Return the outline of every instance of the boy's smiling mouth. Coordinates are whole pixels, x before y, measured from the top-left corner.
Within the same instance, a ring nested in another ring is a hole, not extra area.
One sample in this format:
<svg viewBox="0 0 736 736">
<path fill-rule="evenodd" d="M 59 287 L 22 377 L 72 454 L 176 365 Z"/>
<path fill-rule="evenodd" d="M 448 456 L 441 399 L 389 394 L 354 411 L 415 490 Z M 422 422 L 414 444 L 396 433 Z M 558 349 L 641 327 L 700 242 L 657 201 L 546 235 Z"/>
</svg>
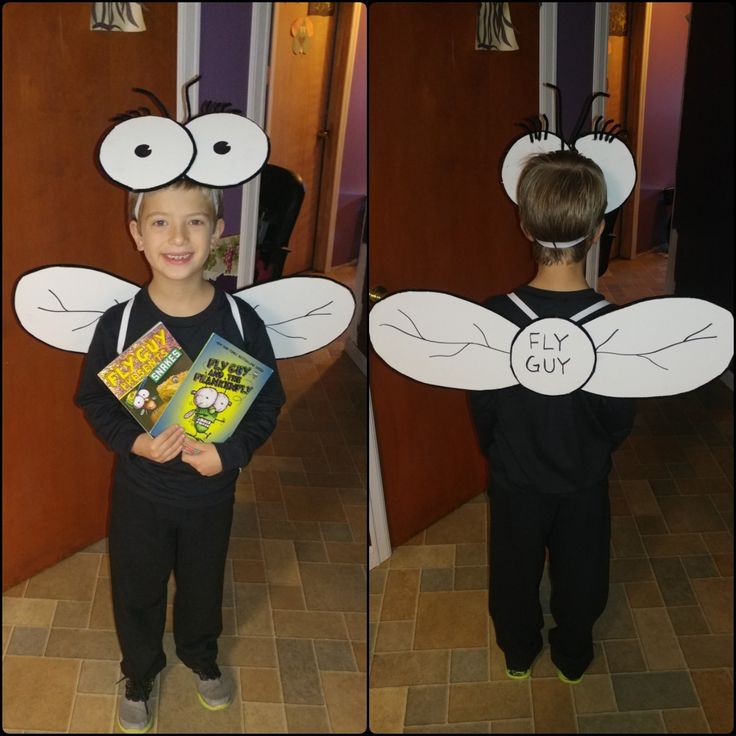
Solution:
<svg viewBox="0 0 736 736">
<path fill-rule="evenodd" d="M 179 264 L 188 263 L 191 259 L 193 255 L 192 251 L 184 254 L 164 253 L 162 255 L 166 261 L 170 263 Z"/>
</svg>

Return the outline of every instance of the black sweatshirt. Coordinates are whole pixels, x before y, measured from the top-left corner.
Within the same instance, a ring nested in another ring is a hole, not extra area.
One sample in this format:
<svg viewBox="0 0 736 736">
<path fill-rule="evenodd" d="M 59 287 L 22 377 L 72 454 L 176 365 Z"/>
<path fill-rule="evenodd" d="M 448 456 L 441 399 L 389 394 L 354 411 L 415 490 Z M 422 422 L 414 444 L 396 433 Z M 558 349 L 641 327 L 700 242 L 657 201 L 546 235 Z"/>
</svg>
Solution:
<svg viewBox="0 0 736 736">
<path fill-rule="evenodd" d="M 273 373 L 228 441 L 215 443 L 224 471 L 207 478 L 178 457 L 164 463 L 157 463 L 130 452 L 134 441 L 144 431 L 96 374 L 117 356 L 117 345 L 124 304 L 119 304 L 106 311 L 99 321 L 86 358 L 76 399 L 96 433 L 119 456 L 115 479 L 135 492 L 150 499 L 185 508 L 200 508 L 216 504 L 233 495 L 240 468 L 248 464 L 255 450 L 266 441 L 273 431 L 285 397 L 272 347 L 264 323 L 252 308 L 241 299 L 235 299 L 241 316 L 245 341 L 241 336 L 224 292 L 216 288 L 212 302 L 200 313 L 187 317 L 173 317 L 161 312 L 153 302 L 145 286 L 136 295 L 130 315 L 124 350 L 158 322 L 162 322 L 193 361 L 212 334 L 216 333 L 272 368 Z"/>
<path fill-rule="evenodd" d="M 631 431 L 635 413 L 635 400 L 600 396 L 579 389 L 567 395 L 547 396 L 536 393 L 519 384 L 505 389 L 469 392 L 470 405 L 481 449 L 489 460 L 489 486 L 494 484 L 524 492 L 559 494 L 583 491 L 605 481 L 611 468 L 611 453 Z M 547 291 L 524 285 L 514 292 L 540 317 L 569 317 L 604 298 L 592 289 L 569 292 Z M 523 328 L 532 320 L 504 294 L 489 299 L 484 306 Z M 580 325 L 618 308 L 613 305 L 602 308 L 581 320 Z"/>
</svg>

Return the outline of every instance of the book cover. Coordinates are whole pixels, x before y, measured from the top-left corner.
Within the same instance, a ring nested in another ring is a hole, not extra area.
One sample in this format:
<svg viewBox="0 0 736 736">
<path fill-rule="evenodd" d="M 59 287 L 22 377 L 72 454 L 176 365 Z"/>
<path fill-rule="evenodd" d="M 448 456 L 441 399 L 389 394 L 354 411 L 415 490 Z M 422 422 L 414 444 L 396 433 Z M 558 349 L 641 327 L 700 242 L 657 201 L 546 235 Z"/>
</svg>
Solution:
<svg viewBox="0 0 736 736">
<path fill-rule="evenodd" d="M 193 363 L 180 388 L 171 400 L 152 433 L 153 437 L 172 424 L 180 424 L 189 436 L 202 442 L 222 442 L 229 438 L 273 372 L 271 368 L 246 353 L 214 332 Z"/>
<path fill-rule="evenodd" d="M 166 407 L 180 387 L 192 364 L 191 360 L 165 326 L 160 321 L 97 374 L 102 381 L 145 430 L 154 436 L 154 428 L 161 432 L 167 425 L 161 424 Z"/>
</svg>

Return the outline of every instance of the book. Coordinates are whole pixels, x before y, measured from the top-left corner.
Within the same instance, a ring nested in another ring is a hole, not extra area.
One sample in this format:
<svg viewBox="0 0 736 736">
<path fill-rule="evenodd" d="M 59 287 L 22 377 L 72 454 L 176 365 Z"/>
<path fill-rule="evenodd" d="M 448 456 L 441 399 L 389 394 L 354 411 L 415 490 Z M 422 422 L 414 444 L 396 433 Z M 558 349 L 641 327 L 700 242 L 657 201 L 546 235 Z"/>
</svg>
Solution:
<svg viewBox="0 0 736 736">
<path fill-rule="evenodd" d="M 213 333 L 193 363 L 186 376 L 151 432 L 154 437 L 171 424 L 178 424 L 184 428 L 188 436 L 203 442 L 222 442 L 229 438 L 242 419 L 273 372 L 271 368 L 218 335 Z"/>
<path fill-rule="evenodd" d="M 159 322 L 98 373 L 99 377 L 121 403 L 147 432 L 152 434 L 166 428 L 161 422 L 167 406 L 178 390 L 192 365 L 192 361 L 165 326 Z"/>
</svg>

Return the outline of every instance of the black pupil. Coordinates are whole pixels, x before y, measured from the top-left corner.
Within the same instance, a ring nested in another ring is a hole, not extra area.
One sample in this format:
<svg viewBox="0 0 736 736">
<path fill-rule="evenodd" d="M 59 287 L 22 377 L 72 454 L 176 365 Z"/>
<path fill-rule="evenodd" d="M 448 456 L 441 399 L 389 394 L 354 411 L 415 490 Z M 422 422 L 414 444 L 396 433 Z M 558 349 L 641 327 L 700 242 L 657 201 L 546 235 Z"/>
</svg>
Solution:
<svg viewBox="0 0 736 736">
<path fill-rule="evenodd" d="M 152 152 L 148 144 L 140 144 L 135 149 L 135 153 L 137 157 L 143 158 L 148 157 Z"/>
<path fill-rule="evenodd" d="M 229 152 L 231 148 L 227 141 L 220 141 L 214 144 L 213 149 L 217 154 L 223 155 Z"/>
</svg>

